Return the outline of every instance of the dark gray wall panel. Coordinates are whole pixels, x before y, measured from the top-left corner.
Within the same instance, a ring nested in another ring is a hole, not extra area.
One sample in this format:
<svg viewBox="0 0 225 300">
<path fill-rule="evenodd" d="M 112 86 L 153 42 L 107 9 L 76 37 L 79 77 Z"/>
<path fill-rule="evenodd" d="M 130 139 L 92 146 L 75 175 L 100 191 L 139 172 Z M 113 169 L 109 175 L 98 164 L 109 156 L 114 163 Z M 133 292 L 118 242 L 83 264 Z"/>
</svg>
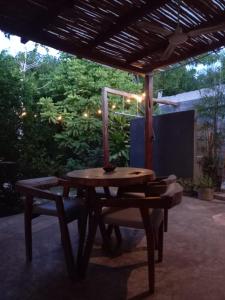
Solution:
<svg viewBox="0 0 225 300">
<path fill-rule="evenodd" d="M 153 161 L 153 168 L 158 176 L 168 175 L 173 173 L 180 177 L 193 177 L 194 147 L 194 110 L 182 112 L 173 113 L 155 116 L 153 121 L 154 127 Z M 134 167 L 144 167 L 144 118 L 141 118 L 132 120 L 130 130 L 131 147 L 130 154 L 130 165 Z"/>
</svg>

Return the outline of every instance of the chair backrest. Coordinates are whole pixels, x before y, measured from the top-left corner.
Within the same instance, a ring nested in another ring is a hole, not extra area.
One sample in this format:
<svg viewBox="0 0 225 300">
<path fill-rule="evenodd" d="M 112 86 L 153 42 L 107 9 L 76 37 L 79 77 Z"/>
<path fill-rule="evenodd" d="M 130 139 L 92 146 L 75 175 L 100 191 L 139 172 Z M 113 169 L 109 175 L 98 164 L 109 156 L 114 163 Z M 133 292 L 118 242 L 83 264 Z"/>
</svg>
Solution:
<svg viewBox="0 0 225 300">
<path fill-rule="evenodd" d="M 29 179 L 21 180 L 17 181 L 17 185 L 34 186 L 32 187 L 47 188 L 53 186 L 58 185 L 59 179 L 57 177 L 53 176 L 49 177 L 45 177 Z"/>
<path fill-rule="evenodd" d="M 166 177 L 157 177 L 152 181 L 151 181 L 146 184 L 141 184 L 124 187 L 120 187 L 118 190 L 118 196 L 122 196 L 123 194 L 138 193 L 142 193 L 146 195 L 144 196 L 158 196 L 162 194 L 166 191 L 167 186 L 172 183 L 176 182 L 177 178 L 176 175 L 172 174 Z"/>
<path fill-rule="evenodd" d="M 114 197 L 106 199 L 101 199 L 101 201 L 99 202 L 101 206 L 110 207 L 127 208 L 131 207 L 138 208 L 142 207 L 157 208 L 168 208 L 168 209 L 180 203 L 182 199 L 183 192 L 183 188 L 182 187 L 179 183 L 175 182 L 176 183 L 172 183 L 165 187 L 164 185 L 164 192 L 160 194 L 162 195 L 153 196 L 135 197 L 135 193 L 129 197 L 121 195 L 116 198 Z"/>
<path fill-rule="evenodd" d="M 69 190 L 70 186 L 68 181 L 52 176 L 50 177 L 44 177 L 40 178 L 28 179 L 17 181 L 16 186 L 16 190 L 22 194 L 26 196 L 29 195 L 35 197 L 45 198 L 45 197 L 50 200 L 55 200 L 58 198 L 53 196 L 58 196 L 51 193 L 51 194 L 46 191 L 49 188 L 61 185 L 63 186 L 63 195 L 61 196 L 67 197 L 69 193 Z"/>
</svg>

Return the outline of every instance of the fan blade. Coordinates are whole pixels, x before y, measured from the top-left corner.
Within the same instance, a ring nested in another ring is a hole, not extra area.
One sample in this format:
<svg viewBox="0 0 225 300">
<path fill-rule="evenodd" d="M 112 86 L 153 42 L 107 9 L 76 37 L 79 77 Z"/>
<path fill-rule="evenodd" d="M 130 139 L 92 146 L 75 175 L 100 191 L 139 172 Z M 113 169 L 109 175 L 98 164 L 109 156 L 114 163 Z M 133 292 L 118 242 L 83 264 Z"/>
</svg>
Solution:
<svg viewBox="0 0 225 300">
<path fill-rule="evenodd" d="M 166 60 L 171 56 L 174 51 L 176 47 L 177 46 L 170 43 L 164 52 L 161 58 L 162 61 Z"/>
<path fill-rule="evenodd" d="M 225 31 L 225 22 L 221 22 L 223 23 L 217 24 L 218 25 L 203 28 L 194 30 L 192 30 L 186 34 L 190 37 L 195 37 L 202 34 L 207 34 L 216 32 L 221 31 Z"/>
<path fill-rule="evenodd" d="M 145 21 L 142 21 L 137 24 L 139 28 L 148 30 L 151 32 L 158 34 L 160 34 L 164 36 L 168 36 L 172 34 L 172 31 L 171 31 L 160 26 L 155 24 L 153 24 L 149 22 L 144 20 Z"/>
</svg>

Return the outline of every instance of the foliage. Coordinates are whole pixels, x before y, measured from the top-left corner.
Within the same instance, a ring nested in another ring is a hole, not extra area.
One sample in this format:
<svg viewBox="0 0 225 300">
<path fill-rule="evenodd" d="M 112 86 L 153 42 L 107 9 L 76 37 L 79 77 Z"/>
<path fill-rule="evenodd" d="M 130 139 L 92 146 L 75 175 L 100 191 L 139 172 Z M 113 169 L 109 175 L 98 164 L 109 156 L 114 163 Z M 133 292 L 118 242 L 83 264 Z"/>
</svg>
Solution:
<svg viewBox="0 0 225 300">
<path fill-rule="evenodd" d="M 96 166 L 102 164 L 102 130 L 101 115 L 97 113 L 101 106 L 101 88 L 106 86 L 136 93 L 141 93 L 143 82 L 142 78 L 107 67 L 86 61 L 77 59 L 64 53 L 58 58 L 39 54 L 36 47 L 32 52 L 20 53 L 14 58 L 5 52 L 0 53 L 0 103 L 1 107 L 0 130 L 0 158 L 17 161 L 21 177 L 42 176 L 64 172 L 69 169 L 87 166 Z M 200 88 L 208 83 L 214 75 L 214 70 L 210 78 L 209 72 L 198 75 L 193 62 L 191 67 L 178 67 L 156 74 L 154 80 L 155 90 L 164 89 L 164 94 L 168 95 Z M 111 161 L 118 165 L 127 165 L 129 154 L 129 118 L 114 114 L 111 108 L 109 129 L 110 137 L 110 147 Z M 136 101 L 130 104 L 121 102 L 121 97 L 111 96 L 109 100 L 109 107 L 116 103 L 116 110 L 136 114 Z M 218 60 L 218 55 L 212 55 L 208 58 L 203 58 L 202 62 L 206 66 Z M 224 57 L 220 55 L 221 65 L 225 66 Z M 221 81 L 224 77 L 224 71 L 221 67 Z M 139 108 L 143 113 L 143 107 L 140 103 Z M 88 117 L 84 116 L 85 112 Z"/>
<path fill-rule="evenodd" d="M 110 119 L 109 129 L 110 145 L 111 157 L 111 161 L 114 165 L 119 166 L 126 166 L 128 165 L 129 157 L 129 124 L 124 116 L 118 115 L 113 115 Z"/>
<path fill-rule="evenodd" d="M 21 110 L 21 101 L 20 97 L 21 87 L 21 76 L 19 68 L 15 63 L 13 58 L 4 51 L 0 53 L 0 108 L 1 106 L 0 113 L 0 158 L 7 160 L 14 160 L 18 158 L 17 145 L 17 137 L 18 131 L 20 127 L 21 121 L 19 117 Z"/>
<path fill-rule="evenodd" d="M 203 174 L 212 178 L 215 184 L 218 184 L 220 170 L 219 169 L 221 162 L 221 148 L 223 144 L 224 140 L 224 127 L 223 123 L 225 116 L 225 93 L 223 85 L 219 84 L 214 84 L 219 82 L 218 77 L 221 73 L 210 70 L 207 77 L 211 78 L 211 85 L 209 89 L 205 89 L 204 93 L 201 100 L 197 106 L 196 106 L 199 117 L 201 126 L 200 127 L 202 148 L 200 152 L 204 153 L 201 163 Z"/>
<path fill-rule="evenodd" d="M 205 175 L 199 178 L 197 183 L 196 186 L 197 189 L 206 188 L 214 188 L 215 184 L 213 180 L 210 176 Z"/>
<path fill-rule="evenodd" d="M 141 86 L 136 83 L 131 75 L 95 64 L 90 62 L 80 60 L 65 56 L 56 70 L 51 82 L 52 97 L 44 97 L 40 99 L 39 103 L 41 107 L 41 117 L 49 122 L 54 124 L 58 129 L 54 136 L 61 153 L 63 153 L 64 162 L 66 165 L 66 169 L 98 166 L 102 164 L 102 147 L 101 143 L 102 137 L 102 126 L 101 115 L 97 114 L 101 106 L 101 88 L 107 86 L 132 92 L 139 92 Z M 110 151 L 112 161 L 116 160 L 120 164 L 127 164 L 128 155 L 127 130 L 128 124 L 125 119 L 116 117 L 110 115 L 110 124 L 113 124 L 113 128 L 109 128 L 111 145 Z"/>
<path fill-rule="evenodd" d="M 157 73 L 154 77 L 154 96 L 157 97 L 158 90 L 159 91 L 163 91 L 163 95 L 165 96 L 175 95 L 182 92 L 194 90 L 199 88 L 199 83 L 197 78 L 196 77 L 196 70 L 193 68 L 186 68 L 186 66 L 182 66 L 175 67 L 174 66 L 170 69 Z"/>
<path fill-rule="evenodd" d="M 179 178 L 178 181 L 182 186 L 184 190 L 184 192 L 190 194 L 191 196 L 194 192 L 195 184 L 192 178 Z"/>
</svg>

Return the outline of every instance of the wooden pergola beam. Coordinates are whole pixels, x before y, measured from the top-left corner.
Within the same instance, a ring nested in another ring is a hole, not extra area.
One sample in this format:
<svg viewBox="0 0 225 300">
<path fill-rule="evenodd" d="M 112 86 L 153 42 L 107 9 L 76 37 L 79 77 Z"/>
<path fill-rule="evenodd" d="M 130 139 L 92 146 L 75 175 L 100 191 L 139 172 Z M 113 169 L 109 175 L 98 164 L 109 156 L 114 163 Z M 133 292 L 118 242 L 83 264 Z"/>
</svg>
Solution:
<svg viewBox="0 0 225 300">
<path fill-rule="evenodd" d="M 110 29 L 98 35 L 98 36 L 93 42 L 89 43 L 88 47 L 94 48 L 108 40 L 112 37 L 118 34 L 132 24 L 139 20 L 143 16 L 152 12 L 159 8 L 167 2 L 167 0 L 150 0 L 152 1 L 148 1 L 140 6 L 141 7 L 137 9 L 137 8 L 133 9 L 128 13 L 123 15 L 119 18 L 114 26 L 111 26 Z"/>
<path fill-rule="evenodd" d="M 168 40 L 165 40 L 163 41 L 153 48 L 147 48 L 147 47 L 131 56 L 126 62 L 128 63 L 126 64 L 131 64 L 143 59 L 148 56 L 153 55 L 157 53 L 162 52 L 165 50 L 168 45 Z M 220 16 L 222 17 L 219 17 L 215 20 L 213 20 L 205 22 L 199 26 L 197 26 L 191 29 L 192 30 L 196 30 L 201 29 L 205 27 L 214 26 L 221 24 L 221 22 L 224 22 L 224 16 Z M 192 56 L 192 53 L 190 53 L 189 56 Z M 163 63 L 162 64 L 163 66 Z"/>
<path fill-rule="evenodd" d="M 182 60 L 186 60 L 202 54 L 206 52 L 213 51 L 225 46 L 225 40 L 214 43 L 212 46 L 206 45 L 202 45 L 193 50 L 191 53 L 188 53 L 184 55 L 182 55 Z M 161 62 L 157 62 L 146 67 L 145 70 L 146 73 L 151 71 L 160 67 L 161 68 L 166 67 L 172 64 L 175 64 L 181 62 L 181 57 L 177 56 L 176 57 L 172 56 L 172 57 L 163 63 L 161 60 Z"/>
<path fill-rule="evenodd" d="M 32 31 L 34 35 L 41 32 L 43 29 L 47 28 L 50 24 L 54 22 L 58 15 L 63 11 L 67 9 L 73 5 L 73 1 L 71 0 L 59 0 L 52 3 L 50 1 L 48 9 L 43 15 L 43 13 L 37 16 L 32 22 L 29 27 L 30 31 Z M 27 37 L 22 37 L 21 40 L 22 43 L 26 43 L 29 39 L 25 38 Z"/>
<path fill-rule="evenodd" d="M 149 169 L 153 169 L 153 120 L 152 116 L 153 108 L 153 72 L 149 74 L 145 75 L 145 168 Z"/>
<path fill-rule="evenodd" d="M 135 98 L 140 97 L 140 95 L 123 91 L 117 89 L 105 87 L 104 90 L 104 92 L 114 94 L 112 95 L 117 95 L 128 98 L 132 98 L 137 99 Z M 177 102 L 173 101 L 167 99 L 153 98 L 153 103 L 163 104 L 167 105 L 171 105 L 177 107 L 179 104 Z"/>
<path fill-rule="evenodd" d="M 66 52 L 71 54 L 76 55 L 80 58 L 85 58 L 101 64 L 105 64 L 114 68 L 119 68 L 124 71 L 129 72 L 133 72 L 137 74 L 143 75 L 144 74 L 141 69 L 137 68 L 138 67 L 129 66 L 125 63 L 119 61 L 115 59 L 107 57 L 100 53 L 94 53 L 86 49 L 81 48 L 66 42 L 64 39 L 57 38 L 56 36 L 51 35 L 46 31 L 33 33 L 30 29 L 22 25 L 18 25 L 10 24 L 5 20 L 0 17 L 1 29 L 6 32 L 10 31 L 11 33 L 16 35 L 25 37 L 27 40 L 31 40 L 38 43 L 54 48 L 56 48 L 56 44 L 58 50 Z"/>
</svg>

